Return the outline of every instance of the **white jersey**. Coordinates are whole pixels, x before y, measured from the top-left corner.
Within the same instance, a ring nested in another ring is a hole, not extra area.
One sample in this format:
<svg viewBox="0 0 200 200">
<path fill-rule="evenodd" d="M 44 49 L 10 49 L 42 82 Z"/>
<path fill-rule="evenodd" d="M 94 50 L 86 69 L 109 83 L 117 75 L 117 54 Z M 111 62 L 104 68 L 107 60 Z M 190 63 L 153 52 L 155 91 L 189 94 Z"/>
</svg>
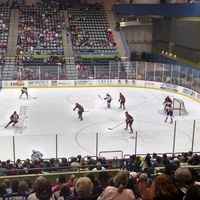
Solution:
<svg viewBox="0 0 200 200">
<path fill-rule="evenodd" d="M 37 151 L 35 151 L 31 156 L 31 160 L 33 161 L 37 159 L 41 159 L 43 156 L 43 154 L 41 152 Z"/>
<path fill-rule="evenodd" d="M 112 101 L 112 97 L 109 95 L 106 96 L 107 101 Z"/>
<path fill-rule="evenodd" d="M 27 88 L 24 88 L 24 86 L 21 90 L 21 91 L 26 92 L 27 92 Z"/>
</svg>

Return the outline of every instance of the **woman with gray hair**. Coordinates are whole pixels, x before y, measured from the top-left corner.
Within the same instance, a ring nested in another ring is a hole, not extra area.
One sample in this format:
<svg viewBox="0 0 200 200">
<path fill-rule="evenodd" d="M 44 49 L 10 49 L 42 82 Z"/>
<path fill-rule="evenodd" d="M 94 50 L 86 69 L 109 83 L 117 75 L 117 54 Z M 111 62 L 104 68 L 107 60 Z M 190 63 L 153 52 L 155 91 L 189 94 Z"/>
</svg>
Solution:
<svg viewBox="0 0 200 200">
<path fill-rule="evenodd" d="M 76 199 L 81 200 L 91 200 L 91 197 L 90 197 L 92 193 L 93 189 L 93 184 L 91 180 L 89 179 L 91 178 L 85 177 L 82 177 L 78 178 L 78 179 L 75 184 L 75 188 L 78 195 L 78 198 Z"/>
</svg>

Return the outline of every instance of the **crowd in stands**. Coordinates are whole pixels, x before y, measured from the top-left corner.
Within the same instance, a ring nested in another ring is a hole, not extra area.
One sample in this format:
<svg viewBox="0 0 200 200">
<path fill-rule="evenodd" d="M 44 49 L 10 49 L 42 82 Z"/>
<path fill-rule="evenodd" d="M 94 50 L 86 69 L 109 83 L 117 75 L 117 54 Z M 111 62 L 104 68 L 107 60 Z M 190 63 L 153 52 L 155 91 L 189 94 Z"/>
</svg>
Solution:
<svg viewBox="0 0 200 200">
<path fill-rule="evenodd" d="M 65 61 L 65 60 L 63 56 L 52 55 L 48 57 L 40 58 L 34 58 L 32 54 L 28 56 L 21 55 L 23 56 L 17 56 L 15 57 L 13 73 L 13 80 L 53 80 L 58 79 L 58 66 L 60 69 L 61 74 L 63 69 L 64 71 Z M 52 72 L 56 72 L 55 74 Z"/>
<path fill-rule="evenodd" d="M 7 51 L 8 39 L 8 35 L 10 20 L 10 9 L 8 5 L 2 4 L 0 6 L 0 50 L 1 56 L 6 56 Z"/>
<path fill-rule="evenodd" d="M 20 8 L 20 15 L 18 29 L 17 51 L 17 55 L 28 54 L 34 54 L 57 55 L 63 55 L 63 51 L 62 32 L 61 23 L 63 20 L 63 16 L 60 15 L 59 7 L 59 3 L 52 0 L 50 4 L 42 2 L 37 4 L 33 4 L 32 7 L 28 7 L 22 6 Z"/>
<path fill-rule="evenodd" d="M 192 166 L 200 164 L 200 160 L 197 154 L 191 152 L 183 153 L 172 159 L 168 158 L 166 154 L 160 156 L 147 154 L 144 158 L 133 155 L 127 161 L 124 168 L 120 170 L 113 177 L 108 173 L 107 169 L 112 169 L 106 158 L 102 157 L 98 157 L 95 159 L 89 156 L 83 157 L 80 155 L 69 159 L 63 158 L 61 160 L 53 158 L 45 161 L 41 158 L 28 159 L 22 162 L 19 158 L 14 164 L 9 161 L 4 162 L 0 162 L 1 172 L 1 176 L 31 173 L 40 173 L 57 172 L 58 176 L 54 183 L 50 183 L 42 175 L 35 179 L 34 185 L 26 176 L 19 181 L 16 177 L 11 180 L 5 177 L 5 178 L 0 185 L 0 198 L 7 199 L 18 196 L 28 200 L 38 199 L 45 200 L 51 199 L 52 200 L 65 200 L 69 199 L 74 200 L 125 200 L 196 200 L 200 200 L 200 181 L 198 173 Z M 149 169 L 156 166 L 164 166 L 166 170 L 162 173 L 149 175 Z M 66 176 L 59 173 L 59 166 L 63 171 L 67 171 L 71 173 L 69 180 L 66 180 Z M 77 171 L 83 171 L 84 175 L 78 178 L 75 173 Z M 23 169 L 23 173 L 19 173 L 19 169 Z M 94 171 L 98 172 L 96 176 L 94 175 Z M 29 171 L 28 169 L 33 169 L 33 171 Z M 70 166 L 72 168 L 66 168 Z"/>
</svg>

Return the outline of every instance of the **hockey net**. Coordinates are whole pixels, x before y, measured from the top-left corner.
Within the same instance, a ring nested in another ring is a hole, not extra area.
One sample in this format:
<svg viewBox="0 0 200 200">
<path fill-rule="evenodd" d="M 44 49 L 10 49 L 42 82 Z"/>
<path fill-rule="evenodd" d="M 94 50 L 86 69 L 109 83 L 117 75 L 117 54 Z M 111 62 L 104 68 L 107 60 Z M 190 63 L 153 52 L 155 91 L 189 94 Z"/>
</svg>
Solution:
<svg viewBox="0 0 200 200">
<path fill-rule="evenodd" d="M 187 115 L 188 114 L 185 107 L 184 101 L 180 99 L 174 98 L 173 101 L 173 110 L 176 110 L 178 113 L 178 115 Z"/>
</svg>

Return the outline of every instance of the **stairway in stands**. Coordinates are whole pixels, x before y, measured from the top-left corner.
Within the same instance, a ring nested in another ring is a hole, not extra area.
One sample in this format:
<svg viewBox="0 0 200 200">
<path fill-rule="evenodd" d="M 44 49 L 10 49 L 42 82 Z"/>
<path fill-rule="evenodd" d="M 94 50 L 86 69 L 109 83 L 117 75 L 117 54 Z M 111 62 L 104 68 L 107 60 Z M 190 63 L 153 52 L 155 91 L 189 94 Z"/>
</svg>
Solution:
<svg viewBox="0 0 200 200">
<path fill-rule="evenodd" d="M 14 55 L 16 55 L 17 40 L 18 32 L 18 28 L 19 10 L 17 9 L 11 9 L 10 19 L 9 34 L 8 39 L 7 54 L 4 69 L 2 72 L 2 80 L 12 80 L 12 75 L 14 67 L 14 62 L 15 58 Z"/>
<path fill-rule="evenodd" d="M 66 73 L 67 78 L 73 80 L 71 79 L 76 79 L 76 68 L 75 64 L 74 55 L 73 53 L 71 40 L 69 41 L 67 41 L 67 29 L 66 29 L 62 31 L 63 45 L 64 54 L 66 63 L 65 73 Z M 65 11 L 61 11 L 61 16 L 62 14 L 64 15 L 64 19 L 66 24 L 66 27 L 69 27 L 68 13 L 67 10 L 63 10 Z"/>
</svg>

